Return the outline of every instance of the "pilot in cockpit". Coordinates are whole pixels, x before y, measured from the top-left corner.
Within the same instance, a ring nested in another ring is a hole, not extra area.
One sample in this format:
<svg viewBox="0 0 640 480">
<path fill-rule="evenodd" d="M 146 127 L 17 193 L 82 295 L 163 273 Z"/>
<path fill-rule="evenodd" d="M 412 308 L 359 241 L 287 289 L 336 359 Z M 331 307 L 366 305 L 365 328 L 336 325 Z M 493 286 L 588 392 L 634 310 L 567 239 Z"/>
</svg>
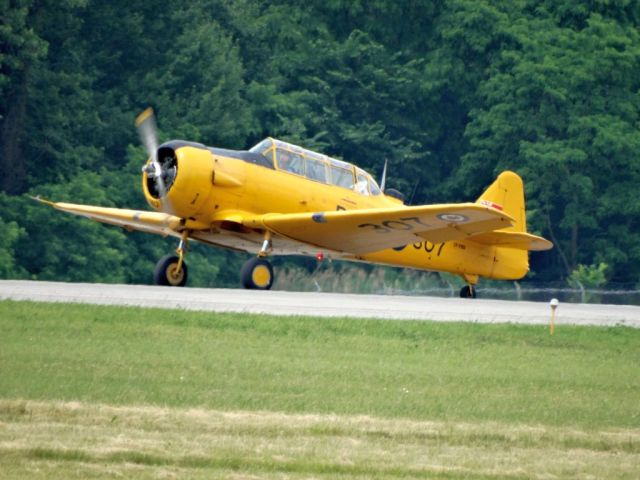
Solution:
<svg viewBox="0 0 640 480">
<path fill-rule="evenodd" d="M 278 150 L 277 154 L 278 164 L 279 169 L 300 175 L 304 174 L 303 173 L 303 168 L 302 159 L 300 156 L 284 150 Z"/>
</svg>

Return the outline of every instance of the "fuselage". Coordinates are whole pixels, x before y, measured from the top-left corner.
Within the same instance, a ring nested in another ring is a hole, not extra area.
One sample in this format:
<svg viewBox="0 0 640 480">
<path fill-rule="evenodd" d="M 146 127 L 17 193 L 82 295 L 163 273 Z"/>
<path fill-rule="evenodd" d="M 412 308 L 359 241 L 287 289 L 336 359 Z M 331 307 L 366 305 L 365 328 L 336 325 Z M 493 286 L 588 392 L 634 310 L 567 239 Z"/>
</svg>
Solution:
<svg viewBox="0 0 640 480">
<path fill-rule="evenodd" d="M 147 177 L 143 173 L 143 189 L 148 202 L 156 210 L 167 209 L 181 218 L 187 218 L 205 228 L 193 232 L 192 238 L 208 244 L 254 253 L 259 251 L 263 240 L 263 232 L 242 225 L 242 217 L 271 213 L 296 213 L 393 207 L 397 208 L 402 202 L 383 193 L 369 174 L 354 166 L 277 140 L 267 139 L 250 151 L 233 151 L 206 147 L 202 145 L 178 141 L 170 142 L 160 147 L 159 152 L 174 156 L 173 177 L 169 179 L 170 187 L 165 199 L 160 200 L 153 192 Z M 301 243 L 281 236 L 273 237 L 273 254 L 288 255 L 295 254 L 316 256 L 321 251 L 326 256 L 354 261 L 360 261 L 419 269 L 451 272 L 472 280 L 478 276 L 500 279 L 519 279 L 528 272 L 528 258 L 525 252 L 463 240 L 435 244 L 416 236 L 415 243 L 357 256 L 346 252 L 336 251 L 323 251 L 312 245 Z M 301 170 L 291 163 L 291 156 L 301 158 L 305 167 Z M 383 228 L 403 228 L 402 224 L 391 224 Z"/>
</svg>

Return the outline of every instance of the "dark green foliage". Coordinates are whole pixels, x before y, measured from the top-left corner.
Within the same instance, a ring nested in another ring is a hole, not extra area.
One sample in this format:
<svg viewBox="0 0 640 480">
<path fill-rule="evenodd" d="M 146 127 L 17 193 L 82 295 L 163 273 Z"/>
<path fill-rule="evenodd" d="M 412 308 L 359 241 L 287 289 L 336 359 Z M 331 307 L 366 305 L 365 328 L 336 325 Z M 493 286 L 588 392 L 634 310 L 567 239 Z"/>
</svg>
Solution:
<svg viewBox="0 0 640 480">
<path fill-rule="evenodd" d="M 96 281 L 150 282 L 153 263 L 174 246 L 168 241 L 147 235 L 132 234 L 51 212 L 19 195 L 29 192 L 61 200 L 144 209 L 138 169 L 145 159 L 132 124 L 136 114 L 150 104 L 158 113 L 161 139 L 182 138 L 228 148 L 245 149 L 269 134 L 355 162 L 378 177 L 385 159 L 389 159 L 389 186 L 403 190 L 415 203 L 473 200 L 503 168 L 522 174 L 527 188 L 530 230 L 550 237 L 558 247 L 533 259 L 537 280 L 565 279 L 580 265 L 608 264 L 607 280 L 634 283 L 640 282 L 640 201 L 636 192 L 640 179 L 640 33 L 640 8 L 637 1 L 609 2 L 451 0 L 447 2 L 341 1 L 312 2 L 241 0 L 200 0 L 193 2 L 63 0 L 59 2 L 3 1 L 0 22 L 0 202 L 3 212 L 0 222 L 0 276 Z M 192 285 L 237 286 L 237 270 L 244 257 L 232 253 L 197 247 L 190 256 Z"/>
<path fill-rule="evenodd" d="M 594 13 L 581 23 L 581 29 L 557 28 L 556 18 L 539 9 L 535 17 L 519 23 L 511 22 L 506 30 L 515 42 L 503 48 L 500 57 L 490 66 L 490 76 L 478 86 L 478 106 L 471 110 L 467 133 L 472 149 L 463 156 L 462 177 L 470 188 L 480 175 L 486 183 L 499 171 L 509 167 L 524 175 L 530 198 L 531 220 L 533 231 L 545 231 L 555 240 L 557 256 L 566 275 L 579 264 L 588 264 L 597 259 L 612 263 L 619 279 L 638 278 L 639 269 L 638 258 L 629 259 L 629 251 L 621 252 L 622 242 L 628 242 L 627 233 L 615 238 L 606 233 L 613 225 L 631 231 L 637 220 L 638 201 L 629 182 L 636 183 L 640 180 L 637 153 L 640 142 L 638 124 L 640 83 L 636 74 L 640 65 L 640 37 L 636 28 Z M 593 242 L 605 238 L 607 244 L 594 249 Z"/>
</svg>

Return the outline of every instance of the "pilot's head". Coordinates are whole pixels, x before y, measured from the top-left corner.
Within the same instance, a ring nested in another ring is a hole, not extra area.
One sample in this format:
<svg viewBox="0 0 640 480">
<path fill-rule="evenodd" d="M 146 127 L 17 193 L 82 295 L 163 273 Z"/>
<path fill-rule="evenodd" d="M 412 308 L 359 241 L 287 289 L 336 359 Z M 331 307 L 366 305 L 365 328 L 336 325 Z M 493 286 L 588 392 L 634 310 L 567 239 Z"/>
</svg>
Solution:
<svg viewBox="0 0 640 480">
<path fill-rule="evenodd" d="M 285 151 L 281 151 L 279 156 L 278 157 L 279 165 L 282 166 L 288 165 L 291 160 L 291 156 L 290 153 Z"/>
</svg>

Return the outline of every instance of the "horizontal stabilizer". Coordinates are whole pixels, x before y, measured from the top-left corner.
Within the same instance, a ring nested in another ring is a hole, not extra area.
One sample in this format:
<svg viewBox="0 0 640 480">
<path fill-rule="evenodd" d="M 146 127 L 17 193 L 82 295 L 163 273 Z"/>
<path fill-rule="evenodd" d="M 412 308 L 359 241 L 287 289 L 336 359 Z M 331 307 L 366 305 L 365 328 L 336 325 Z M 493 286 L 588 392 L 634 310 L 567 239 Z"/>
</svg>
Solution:
<svg viewBox="0 0 640 480">
<path fill-rule="evenodd" d="M 541 237 L 524 232 L 500 231 L 489 232 L 481 233 L 477 235 L 469 237 L 469 240 L 485 245 L 492 245 L 507 248 L 511 248 L 520 250 L 537 251 L 549 250 L 553 247 L 553 243 Z"/>
</svg>

